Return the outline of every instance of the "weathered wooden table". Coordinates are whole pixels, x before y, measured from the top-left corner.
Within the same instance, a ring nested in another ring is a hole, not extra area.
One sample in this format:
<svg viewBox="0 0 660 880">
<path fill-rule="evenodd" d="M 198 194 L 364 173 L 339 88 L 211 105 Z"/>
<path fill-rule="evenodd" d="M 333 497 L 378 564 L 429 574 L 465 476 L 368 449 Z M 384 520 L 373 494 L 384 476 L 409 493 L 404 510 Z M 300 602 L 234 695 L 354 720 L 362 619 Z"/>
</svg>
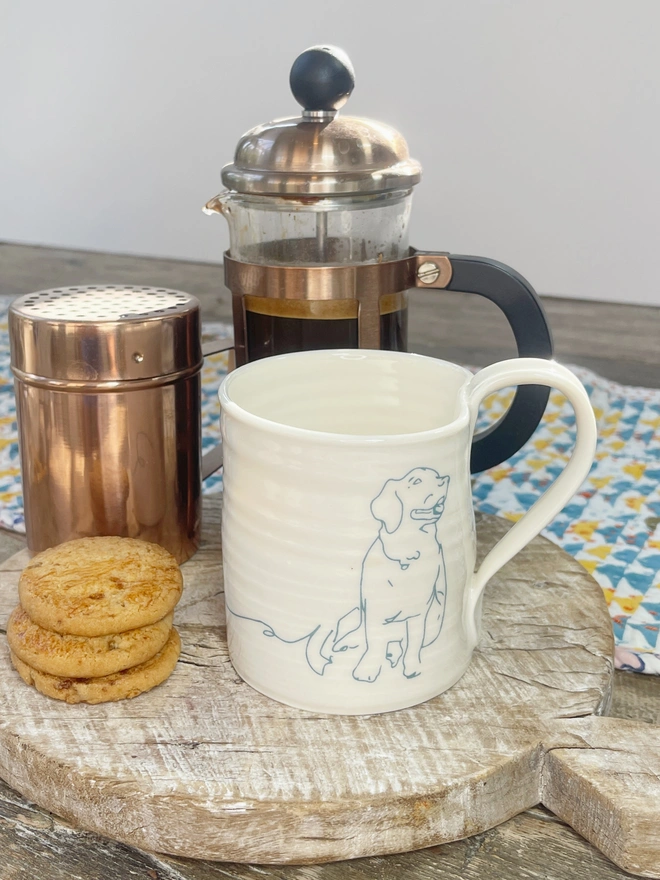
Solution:
<svg viewBox="0 0 660 880">
<path fill-rule="evenodd" d="M 187 860 L 150 854 L 75 829 L 32 805 L 0 781 L 0 879 L 5 880 L 46 877 L 53 880 L 83 878 L 144 878 L 150 880 L 210 880 L 214 878 L 354 878 L 465 878 L 470 880 L 523 877 L 563 880 L 577 876 L 597 879 L 629 877 L 549 812 L 539 808 L 529 810 L 493 830 L 459 842 L 408 854 L 318 866 L 269 868 Z M 205 320 L 230 320 L 229 297 L 221 282 L 221 270 L 213 265 L 5 245 L 0 245 L 0 294 L 16 295 L 52 286 L 108 281 L 164 285 L 186 290 L 201 298 Z M 544 302 L 552 324 L 558 359 L 587 366 L 607 377 L 631 384 L 660 386 L 660 310 L 644 307 L 590 303 L 548 298 Z M 411 348 L 461 362 L 483 364 L 514 354 L 510 332 L 494 307 L 476 297 L 416 292 L 411 313 Z M 617 672 L 612 715 L 660 724 L 660 679 Z M 5 559 L 24 545 L 20 537 L 0 533 L 0 559 Z"/>
</svg>

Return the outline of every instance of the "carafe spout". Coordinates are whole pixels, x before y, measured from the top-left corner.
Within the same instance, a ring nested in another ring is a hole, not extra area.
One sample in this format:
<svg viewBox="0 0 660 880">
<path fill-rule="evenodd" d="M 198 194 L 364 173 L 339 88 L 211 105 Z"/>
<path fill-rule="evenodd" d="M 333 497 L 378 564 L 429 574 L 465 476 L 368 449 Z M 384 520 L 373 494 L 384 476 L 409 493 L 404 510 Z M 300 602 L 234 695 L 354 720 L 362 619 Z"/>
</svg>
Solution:
<svg viewBox="0 0 660 880">
<path fill-rule="evenodd" d="M 224 214 L 225 208 L 225 204 L 227 200 L 227 193 L 223 192 L 215 196 L 206 203 L 203 208 L 204 213 L 211 215 L 215 213 Z"/>
</svg>

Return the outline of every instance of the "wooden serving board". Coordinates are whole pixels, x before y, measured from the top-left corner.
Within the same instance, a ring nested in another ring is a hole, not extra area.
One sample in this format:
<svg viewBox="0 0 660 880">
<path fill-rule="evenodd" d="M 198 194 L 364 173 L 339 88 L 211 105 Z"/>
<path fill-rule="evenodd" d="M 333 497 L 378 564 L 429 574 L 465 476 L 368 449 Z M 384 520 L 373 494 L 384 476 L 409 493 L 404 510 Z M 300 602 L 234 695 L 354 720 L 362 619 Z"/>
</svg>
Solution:
<svg viewBox="0 0 660 880">
<path fill-rule="evenodd" d="M 220 502 L 217 496 L 206 500 L 204 538 L 199 554 L 184 566 L 185 592 L 174 619 L 184 642 L 180 663 L 167 683 L 130 701 L 93 706 L 61 704 L 26 686 L 11 667 L 5 640 L 0 647 L 0 776 L 28 799 L 80 826 L 144 849 L 197 858 L 274 864 L 319 862 L 406 851 L 475 835 L 542 801 L 623 868 L 650 877 L 660 877 L 660 838 L 656 820 L 660 794 L 660 728 L 599 717 L 608 707 L 613 672 L 611 624 L 599 586 L 578 563 L 547 540 L 538 538 L 490 583 L 486 593 L 482 642 L 466 675 L 447 693 L 418 707 L 384 715 L 361 717 L 324 716 L 291 709 L 260 695 L 239 679 L 228 660 L 225 638 L 220 538 Z M 4 623 L 17 600 L 17 578 L 28 557 L 24 550 L 6 562 L 0 571 L 0 623 Z M 508 522 L 488 516 L 478 524 L 481 555 L 508 529 Z"/>
</svg>

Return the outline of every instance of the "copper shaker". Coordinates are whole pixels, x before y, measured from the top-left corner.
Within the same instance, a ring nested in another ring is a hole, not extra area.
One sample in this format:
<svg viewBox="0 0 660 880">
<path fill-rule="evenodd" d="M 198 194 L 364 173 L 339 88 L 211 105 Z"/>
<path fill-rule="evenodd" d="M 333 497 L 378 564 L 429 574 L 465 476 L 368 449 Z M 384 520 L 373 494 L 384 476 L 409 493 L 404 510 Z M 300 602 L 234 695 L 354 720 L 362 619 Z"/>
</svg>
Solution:
<svg viewBox="0 0 660 880">
<path fill-rule="evenodd" d="M 28 547 L 33 553 L 76 537 L 104 535 L 130 536 L 157 543 L 169 550 L 180 563 L 192 556 L 199 544 L 201 518 L 200 375 L 202 357 L 199 300 L 185 293 L 161 288 L 105 285 L 59 288 L 26 295 L 14 301 L 9 312 L 11 362 L 15 380 L 26 527 Z"/>
</svg>

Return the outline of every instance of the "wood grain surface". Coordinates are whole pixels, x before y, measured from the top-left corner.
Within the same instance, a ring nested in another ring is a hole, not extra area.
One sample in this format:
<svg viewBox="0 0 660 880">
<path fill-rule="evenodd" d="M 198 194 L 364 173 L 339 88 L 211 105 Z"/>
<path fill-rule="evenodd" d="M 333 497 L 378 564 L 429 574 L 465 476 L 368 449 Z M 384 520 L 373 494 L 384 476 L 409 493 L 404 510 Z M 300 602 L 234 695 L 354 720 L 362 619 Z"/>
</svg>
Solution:
<svg viewBox="0 0 660 880">
<path fill-rule="evenodd" d="M 543 772 L 541 799 L 545 805 L 588 839 L 620 866 L 633 873 L 653 877 L 660 877 L 660 830 L 658 826 L 658 804 L 660 800 L 660 728 L 645 726 L 612 718 L 586 718 L 568 726 L 582 741 L 580 747 L 551 749 L 546 756 Z"/>
<path fill-rule="evenodd" d="M 447 693 L 411 710 L 370 717 L 332 717 L 294 710 L 263 697 L 237 678 L 227 656 L 223 616 L 219 497 L 206 498 L 203 540 L 199 553 L 183 567 L 185 588 L 175 619 L 184 644 L 178 668 L 164 685 L 134 700 L 95 706 L 70 706 L 45 698 L 19 680 L 4 650 L 0 656 L 0 775 L 22 794 L 77 825 L 139 847 L 184 856 L 259 863 L 316 862 L 411 850 L 480 833 L 541 801 L 541 778 L 547 747 L 577 748 L 581 740 L 564 720 L 599 714 L 608 708 L 612 677 L 612 631 L 600 588 L 578 563 L 544 538 L 538 538 L 493 579 L 486 594 L 482 642 L 466 675 Z M 27 554 L 23 550 L 0 569 L 0 619 L 6 619 L 16 600 L 16 583 Z M 508 529 L 506 521 L 489 517 L 479 523 L 479 545 L 482 553 Z"/>
</svg>

